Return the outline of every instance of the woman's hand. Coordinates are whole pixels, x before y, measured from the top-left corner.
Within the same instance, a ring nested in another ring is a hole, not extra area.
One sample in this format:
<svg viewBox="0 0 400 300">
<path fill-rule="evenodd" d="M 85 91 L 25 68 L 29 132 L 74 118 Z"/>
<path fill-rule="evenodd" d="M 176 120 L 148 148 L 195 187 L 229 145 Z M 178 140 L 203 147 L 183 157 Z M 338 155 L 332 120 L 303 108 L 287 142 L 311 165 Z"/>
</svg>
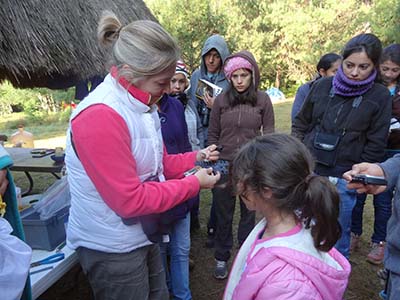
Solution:
<svg viewBox="0 0 400 300">
<path fill-rule="evenodd" d="M 210 161 L 215 161 L 219 159 L 219 154 L 221 153 L 217 150 L 217 146 L 213 144 L 203 149 L 198 151 L 196 156 L 196 160 L 199 161 L 209 160 Z"/>
<path fill-rule="evenodd" d="M 6 169 L 2 169 L 1 171 L 0 169 L 0 194 L 3 196 L 7 188 L 8 184 L 7 175 L 7 171 Z"/>
<path fill-rule="evenodd" d="M 343 174 L 343 178 L 349 182 L 347 186 L 350 189 L 356 189 L 357 193 L 363 193 L 378 194 L 386 190 L 386 186 L 372 185 L 365 185 L 361 183 L 351 183 L 352 177 L 358 174 L 365 174 L 375 176 L 384 176 L 384 173 L 382 169 L 378 164 L 366 163 L 354 164 L 351 170 Z"/>
<path fill-rule="evenodd" d="M 211 97 L 207 92 L 205 93 L 204 94 L 203 101 L 205 102 L 206 106 L 210 109 L 212 109 L 213 103 L 214 105 L 215 97 Z"/>
<path fill-rule="evenodd" d="M 220 173 L 218 171 L 218 173 L 214 175 L 213 172 L 212 168 L 206 168 L 208 169 L 202 168 L 193 175 L 198 178 L 200 185 L 200 187 L 203 189 L 209 189 L 213 188 L 215 184 L 219 181 L 220 177 Z"/>
</svg>

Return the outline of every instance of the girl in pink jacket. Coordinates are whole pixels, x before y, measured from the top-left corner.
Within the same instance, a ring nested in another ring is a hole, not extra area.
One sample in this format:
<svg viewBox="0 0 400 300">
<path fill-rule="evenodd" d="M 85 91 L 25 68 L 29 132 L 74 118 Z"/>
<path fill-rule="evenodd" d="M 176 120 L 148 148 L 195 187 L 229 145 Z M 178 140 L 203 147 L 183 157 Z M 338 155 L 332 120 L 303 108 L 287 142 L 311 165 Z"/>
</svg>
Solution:
<svg viewBox="0 0 400 300">
<path fill-rule="evenodd" d="M 249 210 L 253 210 L 264 216 L 263 220 L 254 228 L 239 251 L 229 277 L 223 300 L 234 299 L 247 300 L 245 299 L 321 299 L 326 300 L 341 299 L 346 289 L 351 268 L 349 262 L 333 247 L 340 235 L 340 226 L 338 222 L 339 197 L 335 188 L 327 179 L 313 174 L 314 163 L 311 155 L 304 145 L 294 137 L 282 134 L 271 134 L 254 139 L 245 145 L 236 155 L 232 163 L 232 179 L 236 192 L 244 202 Z"/>
</svg>

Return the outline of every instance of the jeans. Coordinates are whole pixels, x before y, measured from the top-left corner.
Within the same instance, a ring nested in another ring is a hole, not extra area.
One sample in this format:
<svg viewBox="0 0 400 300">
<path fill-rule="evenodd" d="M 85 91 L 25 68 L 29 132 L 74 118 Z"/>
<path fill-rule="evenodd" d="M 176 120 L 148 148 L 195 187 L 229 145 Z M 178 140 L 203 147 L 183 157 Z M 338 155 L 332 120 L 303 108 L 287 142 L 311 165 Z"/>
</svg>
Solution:
<svg viewBox="0 0 400 300">
<path fill-rule="evenodd" d="M 165 300 L 169 299 L 164 270 L 162 264 L 159 247 L 156 243 L 133 250 L 128 253 L 107 253 L 80 247 L 76 250 L 82 268 L 90 283 L 94 296 L 95 300 L 121 299 L 132 300 Z"/>
<path fill-rule="evenodd" d="M 387 300 L 400 300 L 400 274 L 397 274 L 393 272 L 389 271 L 389 274 L 387 286 Z"/>
<path fill-rule="evenodd" d="M 235 209 L 236 197 L 232 195 L 232 187 L 228 184 L 224 187 L 217 187 L 212 189 L 213 197 L 215 203 L 216 223 L 216 234 L 214 239 L 215 245 L 215 251 L 214 255 L 216 260 L 224 261 L 228 261 L 230 257 L 230 250 L 232 249 L 233 243 L 232 225 Z M 238 232 L 238 240 L 239 244 L 243 243 L 255 225 L 255 211 L 249 211 L 244 203 L 240 199 L 240 218 Z M 228 175 L 222 175 L 219 184 L 223 184 L 228 182 Z"/>
<path fill-rule="evenodd" d="M 374 210 L 374 230 L 371 239 L 373 243 L 378 243 L 386 240 L 386 231 L 387 223 L 391 215 L 392 203 L 393 191 L 392 189 L 379 194 L 374 196 L 373 200 Z M 366 198 L 366 194 L 358 194 L 356 204 L 353 210 L 352 217 L 352 224 L 351 231 L 355 234 L 359 236 L 362 234 L 363 216 L 364 205 Z"/>
<path fill-rule="evenodd" d="M 170 242 L 161 244 L 161 250 L 164 267 L 166 271 L 168 284 L 174 299 L 188 300 L 192 298 L 189 283 L 189 263 L 190 241 L 190 211 L 184 219 L 179 220 L 171 227 Z M 170 264 L 168 269 L 167 257 L 168 253 L 170 257 Z"/>
<path fill-rule="evenodd" d="M 340 253 L 348 259 L 350 255 L 350 241 L 351 233 L 352 211 L 356 202 L 357 195 L 355 190 L 350 190 L 346 188 L 347 181 L 338 177 L 337 179 L 336 187 L 340 197 L 339 214 L 339 222 L 341 226 L 342 231 L 341 236 L 337 242 L 336 241 L 335 247 Z"/>
</svg>

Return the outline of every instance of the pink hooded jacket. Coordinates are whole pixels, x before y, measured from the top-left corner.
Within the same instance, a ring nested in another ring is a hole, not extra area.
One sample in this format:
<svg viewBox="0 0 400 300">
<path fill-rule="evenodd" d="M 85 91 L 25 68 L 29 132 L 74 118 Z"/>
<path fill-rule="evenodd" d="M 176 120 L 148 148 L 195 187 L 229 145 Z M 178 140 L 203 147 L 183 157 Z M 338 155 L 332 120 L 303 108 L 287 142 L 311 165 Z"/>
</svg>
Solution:
<svg viewBox="0 0 400 300">
<path fill-rule="evenodd" d="M 351 268 L 349 262 L 334 247 L 327 253 L 321 252 L 315 249 L 310 231 L 298 226 L 287 233 L 271 239 L 258 239 L 259 234 L 265 227 L 265 220 L 262 220 L 253 230 L 239 252 L 235 260 L 224 295 L 224 300 L 269 299 L 279 300 L 288 299 L 293 300 L 302 299 L 306 300 L 315 299 L 332 300 L 341 299 L 346 289 Z"/>
</svg>

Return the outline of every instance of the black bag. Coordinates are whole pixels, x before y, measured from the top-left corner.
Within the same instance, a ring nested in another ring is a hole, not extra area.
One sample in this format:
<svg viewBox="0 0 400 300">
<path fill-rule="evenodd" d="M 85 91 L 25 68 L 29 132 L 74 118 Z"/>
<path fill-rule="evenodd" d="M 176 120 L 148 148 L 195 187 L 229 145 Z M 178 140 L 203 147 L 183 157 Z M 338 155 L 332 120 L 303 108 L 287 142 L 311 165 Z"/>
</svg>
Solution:
<svg viewBox="0 0 400 300">
<path fill-rule="evenodd" d="M 315 135 L 313 143 L 314 149 L 314 154 L 316 162 L 322 164 L 326 166 L 331 167 L 335 166 L 337 157 L 338 149 L 338 145 L 343 134 L 337 134 L 323 133 L 318 130 Z"/>
<path fill-rule="evenodd" d="M 315 134 L 313 142 L 313 147 L 312 151 L 314 155 L 316 162 L 329 167 L 334 167 L 336 164 L 339 145 L 341 139 L 346 133 L 347 128 L 348 124 L 354 110 L 358 108 L 362 100 L 362 96 L 359 96 L 354 99 L 352 103 L 352 109 L 348 115 L 344 123 L 343 128 L 337 130 L 337 132 L 333 133 L 322 132 L 323 125 L 323 121 L 330 106 L 331 101 L 334 96 L 334 91 L 332 87 L 329 96 L 329 100 L 326 108 L 322 117 L 322 119 L 318 119 L 316 127 L 314 128 L 316 133 Z"/>
</svg>

